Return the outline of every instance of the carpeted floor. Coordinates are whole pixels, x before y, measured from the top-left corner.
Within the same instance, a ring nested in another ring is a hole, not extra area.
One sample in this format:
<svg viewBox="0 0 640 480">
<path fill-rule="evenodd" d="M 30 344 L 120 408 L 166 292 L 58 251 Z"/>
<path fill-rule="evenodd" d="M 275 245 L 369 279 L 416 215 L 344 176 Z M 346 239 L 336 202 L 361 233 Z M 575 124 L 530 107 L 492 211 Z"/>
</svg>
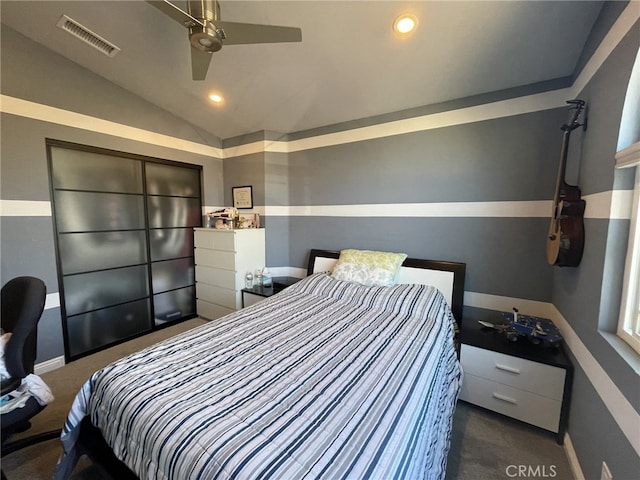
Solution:
<svg viewBox="0 0 640 480">
<path fill-rule="evenodd" d="M 557 444 L 552 434 L 467 404 L 460 401 L 454 417 L 453 431 L 446 480 L 493 480 L 519 478 L 535 479 L 550 478 L 568 480 L 573 478 L 563 447 Z M 32 420 L 32 428 L 20 436 L 25 436 L 61 428 L 76 393 L 92 372 L 123 356 L 168 337 L 202 324 L 204 320 L 194 319 L 153 333 L 70 363 L 56 370 L 42 375 L 43 380 L 51 387 L 56 400 Z M 53 469 L 61 452 L 59 440 L 53 440 L 18 451 L 2 459 L 2 469 L 9 480 L 47 480 L 51 478 Z M 71 480 L 109 480 L 109 476 L 84 456 L 74 471 Z"/>
<path fill-rule="evenodd" d="M 573 475 L 563 446 L 556 444 L 554 434 L 461 401 L 457 405 L 454 417 L 451 445 L 448 460 L 446 480 L 505 480 L 514 478 L 572 480 Z"/>
</svg>

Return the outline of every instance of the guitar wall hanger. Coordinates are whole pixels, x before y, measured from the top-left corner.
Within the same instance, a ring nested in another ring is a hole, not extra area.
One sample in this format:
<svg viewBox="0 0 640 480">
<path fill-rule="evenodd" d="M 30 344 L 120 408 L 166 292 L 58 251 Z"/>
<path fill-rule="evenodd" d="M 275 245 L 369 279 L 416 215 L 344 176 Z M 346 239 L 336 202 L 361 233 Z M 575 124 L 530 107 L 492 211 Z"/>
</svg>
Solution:
<svg viewBox="0 0 640 480">
<path fill-rule="evenodd" d="M 579 99 L 565 101 L 570 105 L 569 110 L 577 110 L 577 117 L 574 114 L 574 119 L 568 124 L 563 124 L 561 130 L 565 131 L 568 129 L 573 130 L 581 126 L 583 131 L 587 131 L 588 121 L 588 107 L 584 101 Z M 582 123 L 576 122 L 580 115 L 583 110 L 584 113 Z"/>
<path fill-rule="evenodd" d="M 551 265 L 576 267 L 580 264 L 584 247 L 584 212 L 586 203 L 581 197 L 580 188 L 576 185 L 570 185 L 565 181 L 566 171 L 566 166 L 570 135 L 572 131 L 580 127 L 586 132 L 587 126 L 586 112 L 583 122 L 579 121 L 581 115 L 586 108 L 586 103 L 582 100 L 577 99 L 566 101 L 570 105 L 569 110 L 573 112 L 570 122 L 562 126 L 563 138 L 558 175 L 557 179 L 550 225 L 547 240 L 547 261 Z"/>
</svg>

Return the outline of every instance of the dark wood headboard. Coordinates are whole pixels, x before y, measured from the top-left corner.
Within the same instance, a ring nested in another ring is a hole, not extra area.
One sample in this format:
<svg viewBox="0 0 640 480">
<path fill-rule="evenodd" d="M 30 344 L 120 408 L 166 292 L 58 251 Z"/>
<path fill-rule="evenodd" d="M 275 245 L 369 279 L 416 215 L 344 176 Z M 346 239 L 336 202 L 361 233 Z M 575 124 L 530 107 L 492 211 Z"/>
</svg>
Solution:
<svg viewBox="0 0 640 480">
<path fill-rule="evenodd" d="M 432 285 L 441 290 L 450 305 L 453 314 L 459 326 L 461 325 L 464 296 L 464 287 L 466 268 L 466 263 L 408 258 L 403 262 L 397 283 L 415 283 Z M 319 272 L 329 271 L 333 266 L 339 257 L 340 251 L 312 249 L 310 252 L 307 270 L 307 275 Z"/>
</svg>

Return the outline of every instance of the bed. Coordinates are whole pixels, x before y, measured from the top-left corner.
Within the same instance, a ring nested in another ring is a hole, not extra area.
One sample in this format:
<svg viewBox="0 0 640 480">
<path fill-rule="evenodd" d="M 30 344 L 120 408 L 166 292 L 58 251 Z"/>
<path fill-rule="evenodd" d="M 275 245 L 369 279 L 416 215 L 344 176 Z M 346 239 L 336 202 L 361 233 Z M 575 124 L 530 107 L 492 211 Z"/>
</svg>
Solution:
<svg viewBox="0 0 640 480">
<path fill-rule="evenodd" d="M 406 258 L 400 269 L 395 286 L 373 287 L 335 279 L 327 273 L 338 259 L 340 252 L 313 249 L 309 256 L 308 277 L 265 300 L 119 360 L 93 374 L 76 397 L 62 433 L 63 454 L 53 476 L 57 479 L 69 478 L 79 456 L 85 453 L 120 478 L 185 479 L 398 479 L 444 479 L 452 418 L 462 378 L 454 342 L 456 325 L 461 319 L 465 264 Z"/>
</svg>

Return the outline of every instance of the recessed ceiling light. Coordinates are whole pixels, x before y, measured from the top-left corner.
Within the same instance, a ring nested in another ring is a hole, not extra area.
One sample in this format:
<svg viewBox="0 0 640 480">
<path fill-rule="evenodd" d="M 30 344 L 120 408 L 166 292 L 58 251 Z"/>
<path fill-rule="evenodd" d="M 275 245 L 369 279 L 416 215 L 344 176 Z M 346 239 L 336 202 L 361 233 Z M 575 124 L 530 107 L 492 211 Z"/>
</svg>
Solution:
<svg viewBox="0 0 640 480">
<path fill-rule="evenodd" d="M 414 30 L 418 24 L 418 20 L 416 16 L 412 14 L 403 14 L 396 18 L 394 22 L 393 27 L 395 31 L 402 34 L 406 34 Z"/>
<path fill-rule="evenodd" d="M 221 95 L 216 93 L 213 93 L 209 95 L 209 99 L 213 102 L 218 104 L 222 103 L 224 99 Z"/>
</svg>

